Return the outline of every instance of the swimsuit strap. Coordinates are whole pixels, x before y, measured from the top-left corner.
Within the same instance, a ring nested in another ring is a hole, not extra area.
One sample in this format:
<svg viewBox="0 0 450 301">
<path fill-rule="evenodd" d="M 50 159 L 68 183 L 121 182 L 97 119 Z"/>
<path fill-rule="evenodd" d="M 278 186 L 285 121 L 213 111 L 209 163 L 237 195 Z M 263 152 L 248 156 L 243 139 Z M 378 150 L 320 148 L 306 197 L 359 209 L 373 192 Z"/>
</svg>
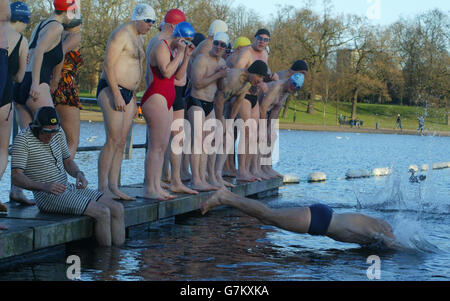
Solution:
<svg viewBox="0 0 450 301">
<path fill-rule="evenodd" d="M 43 20 L 41 23 L 40 23 L 35 35 L 32 42 L 29 47 L 29 49 L 34 49 L 36 46 L 37 40 L 39 36 L 39 34 L 43 27 L 44 27 L 50 23 L 53 22 L 59 22 L 56 20 L 51 20 L 44 24 L 43 26 L 44 22 Z"/>
<path fill-rule="evenodd" d="M 173 55 L 171 49 L 166 40 L 162 40 L 167 46 L 169 50 L 171 57 L 173 57 Z"/>
</svg>

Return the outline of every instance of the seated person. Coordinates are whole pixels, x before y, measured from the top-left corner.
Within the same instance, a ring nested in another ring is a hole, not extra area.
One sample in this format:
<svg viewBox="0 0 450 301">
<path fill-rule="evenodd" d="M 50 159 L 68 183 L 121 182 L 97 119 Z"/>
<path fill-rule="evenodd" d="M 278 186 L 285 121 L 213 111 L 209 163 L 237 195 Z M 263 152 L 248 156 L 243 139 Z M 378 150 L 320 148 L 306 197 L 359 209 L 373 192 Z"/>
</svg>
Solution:
<svg viewBox="0 0 450 301">
<path fill-rule="evenodd" d="M 66 137 L 60 126 L 60 121 L 55 109 L 51 107 L 41 107 L 36 113 L 33 121 L 28 129 L 17 135 L 14 141 L 12 151 L 11 174 L 13 184 L 21 188 L 32 191 L 38 207 L 40 211 L 59 214 L 86 215 L 95 218 L 95 233 L 98 243 L 103 246 L 120 245 L 124 243 L 125 239 L 124 212 L 122 204 L 113 201 L 111 197 L 96 190 L 86 189 L 88 183 L 83 173 L 72 159 L 66 141 Z M 69 183 L 67 173 L 76 179 L 76 184 Z"/>
</svg>

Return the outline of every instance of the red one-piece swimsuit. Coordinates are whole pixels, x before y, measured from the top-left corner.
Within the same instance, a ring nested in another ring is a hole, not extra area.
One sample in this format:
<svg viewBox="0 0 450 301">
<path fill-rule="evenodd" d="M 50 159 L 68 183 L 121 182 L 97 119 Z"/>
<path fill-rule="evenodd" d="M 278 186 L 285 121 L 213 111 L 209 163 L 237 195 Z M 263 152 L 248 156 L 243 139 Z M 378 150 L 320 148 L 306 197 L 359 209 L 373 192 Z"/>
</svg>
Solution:
<svg viewBox="0 0 450 301">
<path fill-rule="evenodd" d="M 169 79 L 164 77 L 161 73 L 158 67 L 153 66 L 150 64 L 151 69 L 153 77 L 153 81 L 146 91 L 142 99 L 141 104 L 142 108 L 144 104 L 153 94 L 160 94 L 165 98 L 167 102 L 168 110 L 170 110 L 174 102 L 176 96 L 175 87 L 174 80 L 175 82 L 175 74 Z M 162 40 L 167 46 L 169 50 L 171 58 L 169 59 L 173 60 L 172 52 L 166 40 Z"/>
</svg>

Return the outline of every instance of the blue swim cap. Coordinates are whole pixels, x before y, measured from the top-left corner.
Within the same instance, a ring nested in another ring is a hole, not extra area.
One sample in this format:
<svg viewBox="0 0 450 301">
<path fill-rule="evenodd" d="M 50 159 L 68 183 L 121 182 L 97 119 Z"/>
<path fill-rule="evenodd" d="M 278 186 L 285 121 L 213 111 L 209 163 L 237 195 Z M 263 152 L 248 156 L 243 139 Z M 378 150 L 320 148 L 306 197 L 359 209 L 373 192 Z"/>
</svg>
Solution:
<svg viewBox="0 0 450 301">
<path fill-rule="evenodd" d="M 15 2 L 10 4 L 11 16 L 10 20 L 14 22 L 15 21 L 19 21 L 28 24 L 30 20 L 30 12 L 28 6 L 23 2 L 18 1 L 20 2 Z"/>
<path fill-rule="evenodd" d="M 300 90 L 303 86 L 304 82 L 305 79 L 303 74 L 301 73 L 295 73 L 290 77 L 290 81 L 296 88 L 296 90 Z"/>
<path fill-rule="evenodd" d="M 177 24 L 173 32 L 173 36 L 177 37 L 186 38 L 194 38 L 195 34 L 195 31 L 193 26 L 188 22 L 182 22 L 178 24 Z"/>
</svg>

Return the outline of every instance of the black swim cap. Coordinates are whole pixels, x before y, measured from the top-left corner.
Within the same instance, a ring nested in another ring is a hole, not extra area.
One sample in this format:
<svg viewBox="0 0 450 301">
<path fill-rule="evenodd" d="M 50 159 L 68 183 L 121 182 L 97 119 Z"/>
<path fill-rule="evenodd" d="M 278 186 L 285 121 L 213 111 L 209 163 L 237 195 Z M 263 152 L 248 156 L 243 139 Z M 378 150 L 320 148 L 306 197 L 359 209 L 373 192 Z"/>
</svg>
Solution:
<svg viewBox="0 0 450 301">
<path fill-rule="evenodd" d="M 261 75 L 265 77 L 266 75 L 267 77 L 268 68 L 267 64 L 263 61 L 262 60 L 258 60 L 254 62 L 247 70 L 249 73 Z"/>
<path fill-rule="evenodd" d="M 270 37 L 270 32 L 266 29 L 262 28 L 264 29 L 259 29 L 255 35 L 255 37 L 259 35 L 264 34 Z"/>
<path fill-rule="evenodd" d="M 293 63 L 292 67 L 290 69 L 293 71 L 308 71 L 308 66 L 306 62 L 302 60 L 297 60 L 297 61 Z"/>
<path fill-rule="evenodd" d="M 195 33 L 194 38 L 192 41 L 192 42 L 196 48 L 204 39 L 205 41 L 205 36 L 201 33 Z"/>
</svg>

